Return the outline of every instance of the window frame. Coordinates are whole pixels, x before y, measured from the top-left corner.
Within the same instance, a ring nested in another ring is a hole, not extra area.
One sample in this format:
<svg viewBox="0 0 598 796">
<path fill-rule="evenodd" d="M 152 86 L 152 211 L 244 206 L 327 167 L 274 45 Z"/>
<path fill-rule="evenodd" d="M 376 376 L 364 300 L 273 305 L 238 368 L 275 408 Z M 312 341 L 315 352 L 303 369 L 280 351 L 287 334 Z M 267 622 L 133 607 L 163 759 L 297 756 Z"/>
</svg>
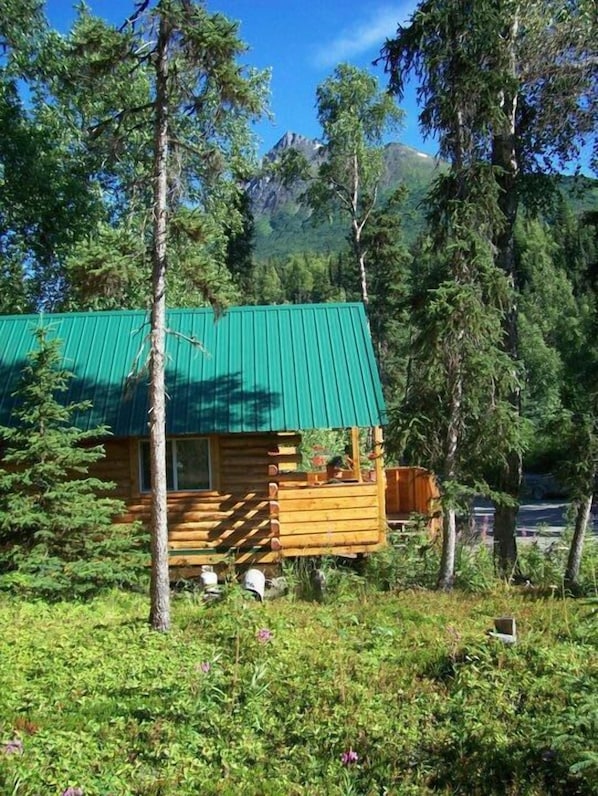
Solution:
<svg viewBox="0 0 598 796">
<path fill-rule="evenodd" d="M 167 494 L 180 493 L 202 493 L 214 491 L 213 464 L 213 459 L 211 439 L 206 436 L 191 436 L 189 437 L 167 437 L 166 442 L 171 451 L 170 460 L 167 456 L 167 482 L 172 481 L 173 487 L 167 487 Z M 207 448 L 208 470 L 208 486 L 201 487 L 178 489 L 178 470 L 177 443 L 183 443 L 192 441 L 199 441 L 204 442 Z M 151 494 L 151 484 L 146 486 L 144 482 L 144 448 L 149 458 L 149 438 L 138 439 L 137 451 L 138 467 L 138 486 L 140 494 Z"/>
</svg>

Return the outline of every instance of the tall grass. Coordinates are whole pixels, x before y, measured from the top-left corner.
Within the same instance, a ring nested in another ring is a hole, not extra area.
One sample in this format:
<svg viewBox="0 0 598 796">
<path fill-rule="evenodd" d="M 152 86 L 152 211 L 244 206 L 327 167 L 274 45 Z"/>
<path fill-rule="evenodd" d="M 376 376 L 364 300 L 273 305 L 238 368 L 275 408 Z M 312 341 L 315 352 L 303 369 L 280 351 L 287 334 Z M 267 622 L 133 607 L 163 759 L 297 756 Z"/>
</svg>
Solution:
<svg viewBox="0 0 598 796">
<path fill-rule="evenodd" d="M 326 560 L 327 591 L 320 603 L 301 593 L 302 572 L 287 597 L 262 604 L 249 599 L 237 585 L 228 584 L 223 601 L 208 605 L 193 590 L 174 595 L 174 630 L 166 636 L 148 631 L 146 598 L 116 591 L 85 604 L 29 602 L 0 596 L 0 793 L 30 796 L 83 792 L 85 796 L 190 796 L 198 794 L 522 794 L 595 794 L 596 768 L 596 726 L 597 626 L 589 605 L 563 597 L 558 590 L 527 589 L 477 580 L 449 595 L 436 593 L 412 581 L 398 554 L 413 558 L 423 580 L 433 578 L 435 548 L 422 549 L 422 540 L 397 540 L 395 561 L 390 550 L 367 562 L 364 575 Z M 516 615 L 520 640 L 508 647 L 487 635 L 495 616 L 507 613 Z M 473 559 L 459 560 L 463 579 Z"/>
</svg>

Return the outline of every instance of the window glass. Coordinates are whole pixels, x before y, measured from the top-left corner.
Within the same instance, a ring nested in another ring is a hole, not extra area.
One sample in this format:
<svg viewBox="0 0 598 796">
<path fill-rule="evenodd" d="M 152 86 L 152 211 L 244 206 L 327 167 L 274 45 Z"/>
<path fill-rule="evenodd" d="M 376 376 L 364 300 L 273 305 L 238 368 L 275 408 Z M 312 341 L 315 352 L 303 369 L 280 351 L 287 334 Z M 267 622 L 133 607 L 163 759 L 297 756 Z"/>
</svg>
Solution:
<svg viewBox="0 0 598 796">
<path fill-rule="evenodd" d="M 149 443 L 144 441 L 140 443 L 140 457 L 139 455 L 140 463 L 140 483 L 141 491 L 151 491 L 151 475 L 150 466 Z"/>
<path fill-rule="evenodd" d="M 196 490 L 206 490 L 210 488 L 210 469 L 209 440 L 204 438 L 168 440 L 166 450 L 166 463 L 167 491 Z M 151 479 L 149 445 L 149 441 L 142 441 L 139 448 L 140 452 L 140 483 L 141 491 L 151 491 Z"/>
<path fill-rule="evenodd" d="M 182 440 L 178 439 L 176 443 L 176 466 L 177 486 L 179 490 L 210 489 L 210 474 L 209 447 L 207 439 L 194 439 Z"/>
</svg>

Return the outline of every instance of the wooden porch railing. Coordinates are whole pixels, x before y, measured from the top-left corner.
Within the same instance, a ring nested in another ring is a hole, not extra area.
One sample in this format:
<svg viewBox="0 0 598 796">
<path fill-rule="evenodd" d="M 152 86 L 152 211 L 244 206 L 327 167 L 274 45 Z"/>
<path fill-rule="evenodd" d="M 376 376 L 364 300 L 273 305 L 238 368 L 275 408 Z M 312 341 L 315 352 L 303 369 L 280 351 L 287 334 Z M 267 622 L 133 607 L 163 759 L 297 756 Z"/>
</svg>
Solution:
<svg viewBox="0 0 598 796">
<path fill-rule="evenodd" d="M 335 554 L 345 555 L 357 553 L 370 552 L 380 546 L 385 537 L 385 525 L 378 501 L 378 489 L 375 483 L 344 482 L 331 484 L 310 485 L 306 480 L 305 485 L 270 482 L 270 509 L 272 536 L 272 547 L 281 551 L 284 556 Z"/>
<path fill-rule="evenodd" d="M 390 524 L 407 520 L 414 513 L 422 515 L 428 519 L 428 525 L 431 531 L 435 532 L 441 529 L 440 508 L 440 494 L 436 478 L 429 470 L 419 467 L 400 466 L 396 467 L 386 468 L 386 482 L 385 497 L 387 516 Z"/>
</svg>

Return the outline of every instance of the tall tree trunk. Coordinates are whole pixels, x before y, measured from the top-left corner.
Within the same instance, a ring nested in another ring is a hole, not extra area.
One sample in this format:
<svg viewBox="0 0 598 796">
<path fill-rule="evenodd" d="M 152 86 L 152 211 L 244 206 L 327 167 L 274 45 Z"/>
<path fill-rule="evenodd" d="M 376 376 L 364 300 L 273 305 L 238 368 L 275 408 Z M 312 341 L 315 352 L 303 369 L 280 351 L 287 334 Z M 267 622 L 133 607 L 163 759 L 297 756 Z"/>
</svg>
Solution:
<svg viewBox="0 0 598 796">
<path fill-rule="evenodd" d="M 439 590 L 449 591 L 454 585 L 455 560 L 456 550 L 456 513 L 454 507 L 443 508 L 443 527 L 442 550 L 440 566 L 437 584 Z"/>
<path fill-rule="evenodd" d="M 151 318 L 150 381 L 150 459 L 152 488 L 151 509 L 151 597 L 150 624 L 153 629 L 164 632 L 170 629 L 170 607 L 168 545 L 166 450 L 165 336 L 166 308 L 168 152 L 168 52 L 169 30 L 163 15 L 160 20 L 156 59 L 156 95 L 154 173 L 153 266 L 152 280 L 153 298 Z"/>
<path fill-rule="evenodd" d="M 516 526 L 519 504 L 509 505 L 500 503 L 495 505 L 493 530 L 494 538 L 493 546 L 494 560 L 497 573 L 502 577 L 510 579 L 515 575 L 519 573 L 516 534 Z M 500 489 L 513 497 L 518 494 L 521 477 L 521 457 L 517 456 L 505 466 L 500 483 Z"/>
<path fill-rule="evenodd" d="M 456 473 L 456 465 L 459 442 L 459 430 L 461 419 L 461 411 L 463 396 L 463 380 L 461 372 L 461 363 L 459 357 L 453 354 L 453 362 L 448 366 L 453 370 L 450 403 L 450 412 L 446 438 L 446 448 L 444 468 L 444 480 L 449 483 L 454 480 Z M 456 514 L 454 506 L 443 506 L 443 531 L 441 560 L 437 582 L 437 589 L 449 590 L 453 587 L 454 579 L 456 544 Z M 458 337 L 462 338 L 463 332 Z"/>
<path fill-rule="evenodd" d="M 359 252 L 359 262 L 360 280 L 361 286 L 362 298 L 363 302 L 367 307 L 369 303 L 369 298 L 367 284 L 367 274 L 366 270 L 365 257 L 363 252 Z"/>
<path fill-rule="evenodd" d="M 494 135 L 492 145 L 492 162 L 498 171 L 497 178 L 500 189 L 499 204 L 503 218 L 501 226 L 495 238 L 497 264 L 507 276 L 511 284 L 513 299 L 505 318 L 505 349 L 513 361 L 514 369 L 518 360 L 518 314 L 516 297 L 517 285 L 514 244 L 514 228 L 519 204 L 517 183 L 519 170 L 516 146 L 516 132 L 517 90 L 503 89 L 499 99 L 502 112 L 503 125 Z M 518 505 L 511 506 L 496 505 L 494 522 L 494 551 L 497 568 L 502 575 L 512 575 L 517 566 L 516 523 Z M 518 504 L 521 484 L 522 468 L 520 451 L 511 451 L 499 479 L 499 489 L 507 494 Z M 515 46 L 519 25 L 518 12 L 516 12 L 504 35 L 509 70 L 516 86 L 517 70 Z M 516 387 L 508 398 L 519 414 L 521 410 L 520 388 Z"/>
<path fill-rule="evenodd" d="M 581 564 L 585 536 L 590 517 L 593 497 L 591 493 L 576 502 L 576 509 L 575 528 L 569 552 L 567 564 L 564 577 L 564 584 L 566 588 L 573 590 L 577 586 Z"/>
<path fill-rule="evenodd" d="M 352 218 L 352 229 L 353 245 L 355 254 L 358 264 L 361 290 L 363 303 L 367 308 L 369 301 L 366 264 L 366 255 L 362 243 L 361 235 L 362 231 L 362 227 L 355 216 Z"/>
</svg>

